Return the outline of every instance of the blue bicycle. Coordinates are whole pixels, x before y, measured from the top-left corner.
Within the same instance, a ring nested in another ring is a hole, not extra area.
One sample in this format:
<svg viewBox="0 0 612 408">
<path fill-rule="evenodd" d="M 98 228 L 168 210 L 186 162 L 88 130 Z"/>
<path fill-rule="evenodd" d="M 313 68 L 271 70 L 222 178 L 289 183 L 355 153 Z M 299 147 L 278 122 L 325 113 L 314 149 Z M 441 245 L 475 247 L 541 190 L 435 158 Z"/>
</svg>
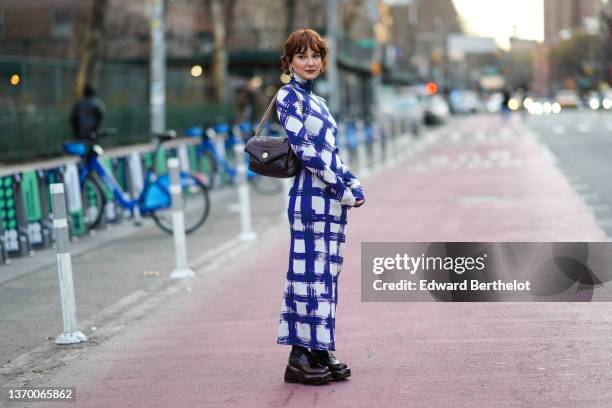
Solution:
<svg viewBox="0 0 612 408">
<path fill-rule="evenodd" d="M 217 125 L 204 131 L 201 127 L 193 127 L 188 129 L 186 133 L 187 137 L 202 137 L 202 143 L 196 146 L 196 166 L 198 170 L 204 173 L 208 182 L 208 187 L 212 189 L 218 182 L 230 184 L 235 182 L 237 175 L 237 170 L 235 165 L 236 159 L 234 148 L 243 134 L 249 134 L 252 129 L 249 123 L 245 122 L 231 129 L 227 124 Z M 279 194 L 282 189 L 282 182 L 278 179 L 259 175 L 247 169 L 247 180 L 256 192 L 267 195 Z M 220 149 L 215 142 L 224 135 L 228 135 L 226 139 L 222 140 L 223 145 Z M 244 154 L 243 159 L 248 168 L 248 157 Z"/>
<path fill-rule="evenodd" d="M 80 156 L 83 160 L 80 167 L 79 174 L 81 187 L 85 226 L 89 229 L 95 228 L 99 224 L 106 202 L 106 197 L 103 191 L 103 186 L 109 189 L 120 207 L 133 213 L 138 210 L 141 215 L 150 215 L 161 229 L 172 234 L 171 199 L 168 174 L 157 175 L 154 171 L 156 159 L 163 143 L 176 137 L 176 132 L 172 131 L 154 136 L 155 144 L 155 152 L 152 163 L 146 170 L 144 177 L 144 184 L 139 194 L 134 199 L 123 190 L 113 175 L 102 163 L 100 157 L 103 153 L 103 149 L 96 143 L 98 138 L 105 136 L 113 132 L 107 131 L 93 133 L 89 140 L 77 140 L 64 143 L 64 149 L 68 154 Z M 196 174 L 181 172 L 180 176 L 183 199 L 183 209 L 185 220 L 185 231 L 190 234 L 203 224 L 209 213 L 210 204 L 206 185 Z"/>
</svg>

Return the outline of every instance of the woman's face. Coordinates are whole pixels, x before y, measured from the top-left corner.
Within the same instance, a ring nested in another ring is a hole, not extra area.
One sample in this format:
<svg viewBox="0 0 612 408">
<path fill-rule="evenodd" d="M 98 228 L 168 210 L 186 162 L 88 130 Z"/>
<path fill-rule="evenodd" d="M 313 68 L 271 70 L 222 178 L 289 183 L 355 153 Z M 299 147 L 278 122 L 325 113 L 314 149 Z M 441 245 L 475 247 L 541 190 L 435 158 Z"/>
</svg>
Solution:
<svg viewBox="0 0 612 408">
<path fill-rule="evenodd" d="M 320 74 L 322 67 L 322 60 L 320 54 L 308 48 L 305 52 L 294 54 L 290 66 L 297 75 L 307 80 L 313 80 Z"/>
</svg>

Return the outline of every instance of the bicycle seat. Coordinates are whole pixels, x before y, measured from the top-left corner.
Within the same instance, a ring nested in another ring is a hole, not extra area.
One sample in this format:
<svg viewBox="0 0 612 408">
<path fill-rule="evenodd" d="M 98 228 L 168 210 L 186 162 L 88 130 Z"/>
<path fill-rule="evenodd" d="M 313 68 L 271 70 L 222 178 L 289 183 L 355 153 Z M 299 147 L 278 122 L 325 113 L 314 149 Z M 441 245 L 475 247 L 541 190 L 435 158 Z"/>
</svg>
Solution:
<svg viewBox="0 0 612 408">
<path fill-rule="evenodd" d="M 202 127 L 200 126 L 195 126 L 187 128 L 186 133 L 185 131 L 186 136 L 191 137 L 199 137 L 203 135 L 204 133 L 204 131 Z"/>
<path fill-rule="evenodd" d="M 79 156 L 83 157 L 86 156 L 92 144 L 85 141 L 79 140 L 72 140 L 63 143 L 63 148 L 67 155 Z"/>
<path fill-rule="evenodd" d="M 243 122 L 238 125 L 238 126 L 241 132 L 245 133 L 249 133 L 253 131 L 253 127 L 251 123 L 249 122 Z"/>
<path fill-rule="evenodd" d="M 162 142 L 174 139 L 177 136 L 176 131 L 172 130 L 168 130 L 166 131 L 167 132 L 154 134 L 155 138 Z"/>
<path fill-rule="evenodd" d="M 227 124 L 217 124 L 212 126 L 216 133 L 228 133 L 230 129 L 230 126 Z"/>
</svg>

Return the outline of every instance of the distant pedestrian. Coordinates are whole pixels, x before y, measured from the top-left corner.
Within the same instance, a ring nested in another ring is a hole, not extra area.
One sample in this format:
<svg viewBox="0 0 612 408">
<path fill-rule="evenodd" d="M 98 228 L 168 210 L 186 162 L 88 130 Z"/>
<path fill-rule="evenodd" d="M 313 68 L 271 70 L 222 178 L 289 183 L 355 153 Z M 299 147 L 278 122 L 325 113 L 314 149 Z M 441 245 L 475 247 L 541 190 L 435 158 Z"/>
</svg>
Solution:
<svg viewBox="0 0 612 408">
<path fill-rule="evenodd" d="M 501 108 L 500 110 L 503 124 L 507 124 L 510 118 L 511 111 L 510 109 L 510 105 L 511 95 L 509 90 L 508 89 L 504 89 L 503 94 L 502 92 L 503 98 L 501 104 Z"/>
<path fill-rule="evenodd" d="M 528 110 L 526 106 L 527 94 L 525 90 L 521 88 L 518 92 L 519 110 L 522 122 L 526 122 L 528 118 Z"/>
<path fill-rule="evenodd" d="M 259 112 L 257 88 L 253 86 L 249 81 L 243 86 L 236 90 L 235 109 L 237 113 L 235 120 L 236 124 L 247 122 L 251 124 L 255 123 L 258 117 Z"/>
<path fill-rule="evenodd" d="M 348 209 L 364 205 L 364 192 L 359 181 L 341 160 L 336 143 L 337 128 L 324 99 L 312 93 L 313 81 L 326 67 L 327 46 L 319 34 L 308 28 L 291 33 L 285 42 L 282 63 L 284 74 L 291 74 L 290 83 L 282 87 L 277 94 L 276 108 L 280 123 L 288 137 L 291 146 L 303 165 L 290 190 L 288 212 L 291 237 L 289 261 L 279 324 L 278 343 L 292 346 L 284 378 L 286 382 L 298 382 L 304 384 L 319 384 L 348 377 L 351 373 L 347 365 L 337 360 L 331 352 L 335 350 L 335 322 L 338 297 L 338 279 L 342 265 Z"/>
<path fill-rule="evenodd" d="M 105 106 L 102 100 L 96 96 L 95 90 L 91 85 L 86 85 L 83 91 L 83 95 L 73 106 L 70 118 L 70 122 L 74 138 L 79 139 L 91 139 L 92 133 L 98 131 L 104 118 Z"/>
</svg>

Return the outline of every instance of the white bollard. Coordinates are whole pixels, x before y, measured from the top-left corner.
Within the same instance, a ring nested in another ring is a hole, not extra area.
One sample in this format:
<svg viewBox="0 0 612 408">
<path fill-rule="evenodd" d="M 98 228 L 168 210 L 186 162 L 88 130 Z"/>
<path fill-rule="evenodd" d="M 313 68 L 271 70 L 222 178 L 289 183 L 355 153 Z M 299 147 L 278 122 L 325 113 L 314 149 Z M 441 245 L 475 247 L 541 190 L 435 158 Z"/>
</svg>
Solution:
<svg viewBox="0 0 612 408">
<path fill-rule="evenodd" d="M 227 136 L 225 133 L 215 133 L 214 143 L 216 152 L 221 161 L 228 159 L 226 152 L 225 143 Z M 218 170 L 217 175 L 217 179 L 215 182 L 215 186 L 221 186 L 225 176 L 224 177 L 225 171 L 223 165 L 219 161 L 217 169 Z"/>
<path fill-rule="evenodd" d="M 388 145 L 390 160 L 391 163 L 389 163 L 390 166 L 394 166 L 398 160 L 399 154 L 399 144 L 398 142 L 400 137 L 400 133 L 395 125 L 398 123 L 396 119 L 392 118 L 388 130 L 389 137 L 387 141 Z"/>
<path fill-rule="evenodd" d="M 220 137 L 219 137 L 214 129 L 208 128 L 205 132 L 207 137 L 214 143 L 217 154 L 220 159 L 225 159 L 225 144 L 223 140 L 219 142 Z M 222 184 L 222 177 L 221 175 L 224 170 L 221 165 L 219 162 L 216 174 L 210 176 L 215 178 L 211 180 L 216 188 L 219 188 Z M 216 158 L 213 160 L 217 160 Z"/>
<path fill-rule="evenodd" d="M 399 132 L 396 145 L 397 145 L 397 159 L 402 162 L 406 159 L 406 145 L 409 135 L 401 129 L 404 127 L 404 122 L 401 118 L 398 122 Z"/>
<path fill-rule="evenodd" d="M 406 131 L 404 134 L 404 138 L 402 151 L 403 157 L 407 158 L 411 156 L 411 151 L 413 147 L 415 141 L 415 137 L 411 131 Z M 406 124 L 406 128 L 410 129 L 411 124 Z M 423 133 L 423 130 L 419 131 Z"/>
<path fill-rule="evenodd" d="M 130 194 L 132 199 L 137 198 L 142 190 L 144 183 L 144 179 L 142 165 L 140 156 L 138 152 L 132 152 L 129 157 L 128 162 L 131 190 Z M 140 212 L 139 206 L 135 206 L 133 210 L 134 224 L 138 226 L 142 225 L 142 218 Z"/>
<path fill-rule="evenodd" d="M 373 168 L 375 172 L 379 172 L 381 170 L 385 167 L 385 159 L 383 156 L 382 144 L 383 142 L 383 135 L 378 131 L 372 122 L 372 132 L 373 139 L 372 144 Z"/>
<path fill-rule="evenodd" d="M 195 276 L 194 271 L 188 266 L 187 255 L 185 226 L 183 208 L 183 198 L 181 192 L 181 188 L 179 163 L 179 159 L 175 158 L 170 158 L 167 162 L 168 170 L 170 174 L 170 189 L 172 200 L 172 211 L 173 233 L 175 248 L 175 268 L 170 275 L 170 279 L 181 279 Z"/>
<path fill-rule="evenodd" d="M 244 153 L 244 144 L 240 142 L 234 146 L 235 155 L 238 159 L 236 168 L 237 172 L 237 186 L 240 209 L 241 231 L 239 239 L 243 241 L 248 241 L 256 239 L 257 235 L 252 231 L 251 211 L 250 202 L 249 187 L 247 183 L 247 170 L 244 159 L 242 160 Z"/>
<path fill-rule="evenodd" d="M 70 163 L 66 165 L 64 176 L 64 182 L 66 190 L 65 193 L 67 197 L 68 209 L 68 213 L 74 226 L 83 225 L 84 218 L 83 213 L 82 199 L 78 168 L 75 163 Z M 100 208 L 99 211 L 104 211 L 104 208 Z M 78 231 L 78 226 L 74 228 Z"/>
<path fill-rule="evenodd" d="M 186 173 L 190 171 L 189 161 L 189 157 L 188 148 L 186 144 L 182 144 L 177 147 L 177 154 L 179 159 L 181 171 L 186 172 Z"/>
<path fill-rule="evenodd" d="M 64 190 L 64 185 L 61 183 L 57 183 L 50 186 L 52 205 L 54 233 L 56 241 L 60 292 L 64 330 L 62 334 L 56 337 L 55 344 L 74 344 L 87 341 L 87 337 L 82 332 L 78 330 L 75 301 L 73 278 L 72 273 L 71 256 L 69 250 L 69 240 L 68 223 Z"/>
<path fill-rule="evenodd" d="M 359 176 L 364 178 L 369 176 L 370 172 L 368 166 L 366 140 L 364 125 L 363 121 L 358 120 L 356 124 L 357 140 L 357 151 L 359 171 Z"/>
<path fill-rule="evenodd" d="M 394 123 L 395 124 L 394 131 L 395 136 L 393 146 L 394 144 L 395 156 L 396 160 L 402 160 L 405 152 L 401 151 L 403 144 L 405 147 L 405 143 L 401 144 L 400 142 L 406 142 L 406 135 L 402 131 L 402 123 L 401 119 L 396 119 Z"/>
</svg>

